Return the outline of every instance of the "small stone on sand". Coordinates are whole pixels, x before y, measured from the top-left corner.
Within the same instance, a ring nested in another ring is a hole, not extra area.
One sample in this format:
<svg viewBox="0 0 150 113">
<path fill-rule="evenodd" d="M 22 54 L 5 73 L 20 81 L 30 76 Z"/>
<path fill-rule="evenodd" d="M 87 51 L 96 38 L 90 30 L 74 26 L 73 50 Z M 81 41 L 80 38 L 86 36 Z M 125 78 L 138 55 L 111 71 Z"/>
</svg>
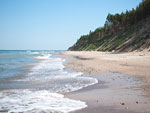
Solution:
<svg viewBox="0 0 150 113">
<path fill-rule="evenodd" d="M 121 103 L 121 105 L 125 105 L 125 103 Z"/>
</svg>

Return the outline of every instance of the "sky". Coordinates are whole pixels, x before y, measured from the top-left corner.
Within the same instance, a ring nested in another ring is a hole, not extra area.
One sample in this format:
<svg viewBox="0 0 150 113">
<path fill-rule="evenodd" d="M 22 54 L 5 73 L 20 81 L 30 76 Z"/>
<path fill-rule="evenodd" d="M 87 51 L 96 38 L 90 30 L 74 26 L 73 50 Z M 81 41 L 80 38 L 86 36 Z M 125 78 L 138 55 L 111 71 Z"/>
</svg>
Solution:
<svg viewBox="0 0 150 113">
<path fill-rule="evenodd" d="M 65 50 L 69 47 L 73 45 L 80 37 L 82 35 L 88 34 L 90 30 L 93 31 L 97 28 L 103 26 L 107 17 L 108 13 L 114 14 L 124 12 L 131 9 L 136 7 L 142 0 L 0 0 L 0 50 Z"/>
</svg>

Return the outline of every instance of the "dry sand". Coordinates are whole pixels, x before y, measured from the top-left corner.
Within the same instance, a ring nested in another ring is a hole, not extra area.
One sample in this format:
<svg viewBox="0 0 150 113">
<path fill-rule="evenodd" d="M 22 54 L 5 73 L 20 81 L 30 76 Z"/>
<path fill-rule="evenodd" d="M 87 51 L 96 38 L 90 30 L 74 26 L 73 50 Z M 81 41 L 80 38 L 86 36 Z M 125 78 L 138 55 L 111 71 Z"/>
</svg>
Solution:
<svg viewBox="0 0 150 113">
<path fill-rule="evenodd" d="M 67 60 L 71 61 L 71 62 L 67 67 L 83 71 L 84 72 L 92 73 L 97 74 L 101 74 L 105 72 L 123 73 L 126 74 L 131 75 L 144 76 L 150 78 L 150 52 L 133 52 L 129 53 L 115 54 L 103 52 L 95 52 L 97 51 L 89 52 L 84 51 L 82 52 L 75 52 L 67 51 L 69 52 L 65 52 L 65 55 L 71 55 L 75 57 L 67 57 Z"/>
<path fill-rule="evenodd" d="M 74 112 L 72 113 L 150 113 L 150 52 L 135 52 L 118 54 L 99 52 L 84 52 L 86 51 L 78 52 L 72 52 L 68 51 L 64 53 L 63 52 L 63 57 L 69 62 L 67 63 L 66 68 L 74 69 L 80 71 L 81 71 L 91 75 L 88 75 L 98 79 L 99 83 L 92 86 L 87 87 L 77 91 L 65 94 L 66 97 L 74 99 L 83 101 L 87 103 L 88 107 Z"/>
</svg>

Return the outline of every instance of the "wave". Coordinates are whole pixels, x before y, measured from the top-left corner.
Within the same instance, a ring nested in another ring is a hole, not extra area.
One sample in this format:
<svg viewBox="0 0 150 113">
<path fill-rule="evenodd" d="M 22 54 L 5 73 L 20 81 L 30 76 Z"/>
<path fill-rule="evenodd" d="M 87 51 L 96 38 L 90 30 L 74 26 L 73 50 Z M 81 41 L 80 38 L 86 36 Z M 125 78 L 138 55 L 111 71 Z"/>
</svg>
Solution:
<svg viewBox="0 0 150 113">
<path fill-rule="evenodd" d="M 35 66 L 31 69 L 30 73 L 28 74 L 26 78 L 16 80 L 19 81 L 28 82 L 32 82 L 32 84 L 41 84 L 33 86 L 40 89 L 48 89 L 53 92 L 69 92 L 81 89 L 81 88 L 94 84 L 98 82 L 97 79 L 96 79 L 89 77 L 84 77 L 82 72 L 69 71 L 65 71 L 64 68 L 65 66 L 63 65 L 64 61 L 63 59 L 59 58 L 55 58 L 49 57 L 49 58 L 40 62 Z"/>
<path fill-rule="evenodd" d="M 52 54 L 44 54 L 43 56 L 38 56 L 34 58 L 38 59 L 49 59 L 51 55 Z"/>
<path fill-rule="evenodd" d="M 85 102 L 78 101 L 66 98 L 65 99 L 63 95 L 56 93 L 50 93 L 49 91 L 45 90 L 38 91 L 26 90 L 8 90 L 0 93 L 0 99 L 1 97 L 0 106 L 0 111 L 5 111 L 9 113 L 13 112 L 17 113 L 22 112 L 24 113 L 33 112 L 35 111 L 37 113 L 37 112 L 41 113 L 45 112 L 58 113 L 68 113 L 68 112 L 83 108 L 87 106 Z M 4 94 L 5 96 L 5 97 L 3 96 Z"/>
<path fill-rule="evenodd" d="M 68 71 L 63 68 L 65 68 L 64 64 L 65 60 L 57 57 L 52 54 L 47 53 L 43 53 L 42 56 L 33 57 L 36 59 L 43 59 L 38 62 L 37 61 L 36 65 L 31 68 L 29 73 L 27 74 L 22 78 L 13 81 L 23 83 L 27 89 L 6 90 L 1 92 L 0 93 L 0 99 L 1 97 L 0 106 L 0 111 L 17 112 L 26 112 L 24 113 L 31 112 L 37 112 L 41 113 L 44 112 L 65 113 L 86 107 L 87 107 L 86 103 L 81 101 L 73 100 L 66 98 L 61 94 L 58 93 L 64 93 L 78 90 L 88 86 L 91 85 L 98 83 L 97 79 L 89 77 L 82 76 L 83 74 L 82 72 Z"/>
<path fill-rule="evenodd" d="M 40 52 L 30 52 L 30 54 L 40 54 Z"/>
</svg>

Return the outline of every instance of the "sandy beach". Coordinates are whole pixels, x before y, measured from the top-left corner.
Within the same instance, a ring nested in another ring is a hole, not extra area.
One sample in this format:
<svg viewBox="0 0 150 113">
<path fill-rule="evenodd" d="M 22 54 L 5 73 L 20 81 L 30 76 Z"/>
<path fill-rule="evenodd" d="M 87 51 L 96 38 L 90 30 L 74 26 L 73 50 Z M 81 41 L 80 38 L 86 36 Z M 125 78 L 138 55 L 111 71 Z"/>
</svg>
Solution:
<svg viewBox="0 0 150 113">
<path fill-rule="evenodd" d="M 85 51 L 79 52 L 68 51 L 62 54 L 63 59 L 64 58 L 69 62 L 66 64 L 66 68 L 72 69 L 84 72 L 86 74 L 82 76 L 90 76 L 98 79 L 99 83 L 82 89 L 77 91 L 65 94 L 65 97 L 83 101 L 87 103 L 88 107 L 85 108 L 74 112 L 72 113 L 150 113 L 150 73 L 150 52 L 134 52 L 117 54 L 106 52 L 94 52 L 96 51 L 86 52 Z"/>
</svg>

